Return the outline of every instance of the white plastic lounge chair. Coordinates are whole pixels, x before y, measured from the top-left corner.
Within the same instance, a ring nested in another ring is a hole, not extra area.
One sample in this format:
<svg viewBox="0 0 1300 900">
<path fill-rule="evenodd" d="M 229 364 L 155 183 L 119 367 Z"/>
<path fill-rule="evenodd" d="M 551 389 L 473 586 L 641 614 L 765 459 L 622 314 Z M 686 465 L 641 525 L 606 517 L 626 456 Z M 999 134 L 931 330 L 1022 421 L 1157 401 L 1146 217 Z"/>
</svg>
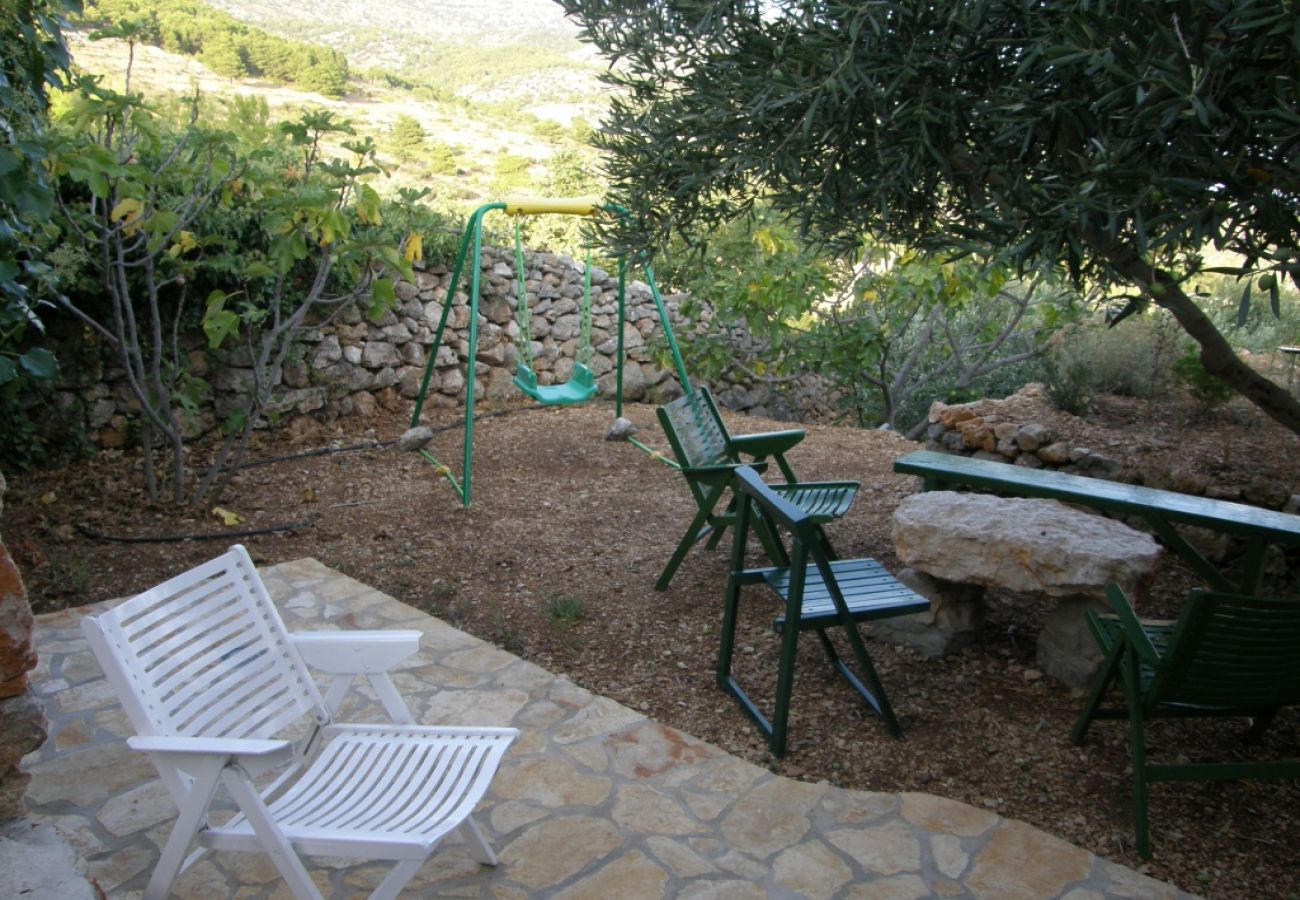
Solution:
<svg viewBox="0 0 1300 900">
<path fill-rule="evenodd" d="M 418 650 L 419 631 L 325 632 L 290 637 L 244 547 L 234 546 L 225 554 L 83 622 L 84 633 L 138 734 L 128 739 L 130 748 L 149 754 L 180 812 L 143 896 L 152 900 L 165 897 L 178 874 L 212 849 L 266 852 L 297 899 L 321 897 L 300 854 L 390 860 L 395 864 L 370 897 L 395 898 L 447 833 L 458 829 L 478 863 L 496 865 L 494 850 L 471 816 L 518 730 L 416 726 L 386 672 Z M 332 720 L 354 676 L 365 675 L 396 725 L 338 725 Z M 209 823 L 207 813 L 219 783 L 223 783 L 240 811 L 220 824 Z M 317 691 L 306 662 L 333 676 L 327 702 Z"/>
</svg>

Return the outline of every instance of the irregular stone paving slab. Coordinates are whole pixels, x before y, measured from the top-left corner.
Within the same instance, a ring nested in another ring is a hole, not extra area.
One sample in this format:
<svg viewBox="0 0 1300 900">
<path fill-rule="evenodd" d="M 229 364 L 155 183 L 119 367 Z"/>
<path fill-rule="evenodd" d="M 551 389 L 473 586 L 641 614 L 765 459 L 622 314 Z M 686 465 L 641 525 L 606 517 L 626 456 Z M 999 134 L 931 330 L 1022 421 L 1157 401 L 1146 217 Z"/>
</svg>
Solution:
<svg viewBox="0 0 1300 900">
<path fill-rule="evenodd" d="M 478 816 L 498 850 L 502 864 L 492 869 L 476 864 L 458 837 L 449 838 L 411 882 L 406 895 L 478 898 L 924 898 L 1186 898 L 1187 894 L 996 813 L 926 794 L 854 791 L 785 779 L 556 677 L 307 558 L 263 569 L 265 580 L 291 629 L 415 628 L 423 632 L 422 649 L 394 678 L 424 723 L 512 724 L 522 730 Z M 33 819 L 61 832 L 80 855 L 79 864 L 114 898 L 138 898 L 176 814 L 146 760 L 125 750 L 123 717 L 81 641 L 78 618 L 92 607 L 39 617 L 35 637 L 41 660 L 34 685 L 46 706 L 50 738 L 23 762 L 33 777 L 27 798 Z M 265 855 L 212 853 L 178 879 L 173 895 L 182 898 L 287 898 L 287 891 Z M 310 874 L 325 897 L 364 897 L 384 875 L 385 864 L 313 858 Z M 351 696 L 343 710 L 352 721 L 383 720 L 383 709 L 363 684 Z"/>
</svg>

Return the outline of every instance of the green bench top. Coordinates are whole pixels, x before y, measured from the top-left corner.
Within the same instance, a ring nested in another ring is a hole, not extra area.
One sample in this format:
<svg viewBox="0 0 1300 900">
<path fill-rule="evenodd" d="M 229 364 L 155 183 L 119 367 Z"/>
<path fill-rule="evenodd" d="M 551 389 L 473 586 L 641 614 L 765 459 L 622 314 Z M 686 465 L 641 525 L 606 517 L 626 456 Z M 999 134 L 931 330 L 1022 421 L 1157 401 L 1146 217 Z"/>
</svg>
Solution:
<svg viewBox="0 0 1300 900">
<path fill-rule="evenodd" d="M 1216 589 L 1251 594 L 1258 591 L 1264 568 L 1264 550 L 1268 544 L 1300 547 L 1300 516 L 1264 509 L 1240 503 L 1053 471 L 1026 467 L 929 451 L 915 451 L 895 460 L 894 471 L 920 476 L 927 491 L 951 484 L 984 488 L 996 493 L 1033 498 L 1053 499 L 1105 511 L 1138 516 L 1147 521 L 1170 549 L 1188 562 Z M 1237 583 L 1229 580 L 1175 529 L 1175 525 L 1196 526 L 1247 539 L 1248 545 L 1242 576 Z"/>
<path fill-rule="evenodd" d="M 966 484 L 1021 496 L 1054 499 L 1101 509 L 1142 514 L 1156 514 L 1170 521 L 1204 527 L 1231 534 L 1252 535 L 1263 534 L 1275 543 L 1300 544 L 1300 516 L 1264 509 L 1246 504 L 1047 470 L 1030 468 L 930 451 L 915 451 L 896 460 L 893 467 L 896 472 L 918 475 L 927 480 L 927 487 L 934 482 Z"/>
</svg>

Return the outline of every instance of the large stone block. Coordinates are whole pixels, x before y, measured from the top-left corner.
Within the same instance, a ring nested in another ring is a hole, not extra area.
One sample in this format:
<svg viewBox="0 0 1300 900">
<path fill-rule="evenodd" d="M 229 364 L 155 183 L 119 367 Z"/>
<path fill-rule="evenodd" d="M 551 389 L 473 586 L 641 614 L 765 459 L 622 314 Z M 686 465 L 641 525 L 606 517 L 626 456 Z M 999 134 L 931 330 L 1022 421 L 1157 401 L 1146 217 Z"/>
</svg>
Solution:
<svg viewBox="0 0 1300 900">
<path fill-rule="evenodd" d="M 1045 618 L 1038 639 L 1038 662 L 1047 674 L 1078 688 L 1088 684 L 1100 661 L 1100 653 L 1086 627 L 1085 612 L 1105 608 L 1105 585 L 1115 581 L 1132 596 L 1140 597 L 1153 579 L 1162 551 L 1153 538 L 1124 524 L 1052 501 L 937 491 L 907 497 L 894 514 L 894 539 L 899 558 L 941 585 L 946 582 L 1034 594 L 1055 599 L 1058 605 Z M 953 625 L 935 621 L 935 635 L 911 635 L 909 643 L 943 649 L 954 639 Z M 939 610 L 960 611 L 964 607 L 941 600 Z M 929 597 L 921 585 L 912 587 Z M 939 596 L 954 592 L 946 586 Z"/>
<path fill-rule="evenodd" d="M 879 620 L 869 624 L 867 632 L 877 639 L 912 646 L 928 658 L 937 658 L 957 651 L 974 640 L 983 616 L 982 602 L 983 588 L 976 585 L 954 583 L 935 578 L 911 568 L 905 568 L 896 576 L 901 583 L 930 601 L 930 608 L 925 612 Z"/>
<path fill-rule="evenodd" d="M 902 501 L 894 514 L 893 535 L 900 559 L 907 565 L 940 579 L 1057 597 L 1088 595 L 1101 596 L 1107 583 L 1114 581 L 1130 592 L 1141 592 L 1154 575 L 1162 551 L 1154 538 L 1116 521 L 1070 507 L 1053 500 L 1022 499 L 943 491 L 915 494 Z"/>
</svg>

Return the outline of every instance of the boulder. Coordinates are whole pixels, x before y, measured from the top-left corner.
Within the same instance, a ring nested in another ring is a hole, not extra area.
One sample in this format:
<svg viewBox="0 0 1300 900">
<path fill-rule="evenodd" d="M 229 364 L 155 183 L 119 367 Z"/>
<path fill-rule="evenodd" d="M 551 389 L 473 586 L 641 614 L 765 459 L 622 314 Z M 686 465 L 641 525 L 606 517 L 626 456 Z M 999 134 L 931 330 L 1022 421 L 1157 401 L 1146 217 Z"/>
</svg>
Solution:
<svg viewBox="0 0 1300 900">
<path fill-rule="evenodd" d="M 977 635 L 983 614 L 982 598 L 984 589 L 974 585 L 954 583 L 935 578 L 911 568 L 904 568 L 897 576 L 898 581 L 930 601 L 930 609 L 921 613 L 878 620 L 868 624 L 868 633 L 878 639 L 911 646 L 927 658 L 937 658 L 957 651 L 971 643 Z"/>
<path fill-rule="evenodd" d="M 1010 498 L 935 490 L 906 497 L 893 514 L 893 534 L 899 558 L 906 565 L 944 580 L 1058 597 L 1093 594 L 1101 598 L 1106 584 L 1113 580 L 1130 593 L 1139 592 L 1154 575 L 1161 551 L 1154 538 L 1113 520 L 1078 510 L 1054 500 Z"/>
<path fill-rule="evenodd" d="M 956 586 L 968 585 L 1048 597 L 1057 601 L 1038 634 L 1037 662 L 1046 673 L 1074 687 L 1087 687 L 1102 658 L 1086 626 L 1085 612 L 1106 610 L 1105 585 L 1116 582 L 1133 598 L 1141 598 L 1154 576 L 1162 550 L 1151 536 L 1121 523 L 1050 500 L 1001 498 L 989 495 L 936 491 L 906 497 L 894 513 L 893 535 L 900 560 L 944 587 L 944 596 L 956 596 Z M 946 652 L 953 629 L 937 622 L 939 633 L 921 645 L 924 653 L 930 644 Z M 939 610 L 974 616 L 978 608 L 965 604 L 940 602 Z M 972 630 L 977 618 L 966 623 Z"/>
</svg>

